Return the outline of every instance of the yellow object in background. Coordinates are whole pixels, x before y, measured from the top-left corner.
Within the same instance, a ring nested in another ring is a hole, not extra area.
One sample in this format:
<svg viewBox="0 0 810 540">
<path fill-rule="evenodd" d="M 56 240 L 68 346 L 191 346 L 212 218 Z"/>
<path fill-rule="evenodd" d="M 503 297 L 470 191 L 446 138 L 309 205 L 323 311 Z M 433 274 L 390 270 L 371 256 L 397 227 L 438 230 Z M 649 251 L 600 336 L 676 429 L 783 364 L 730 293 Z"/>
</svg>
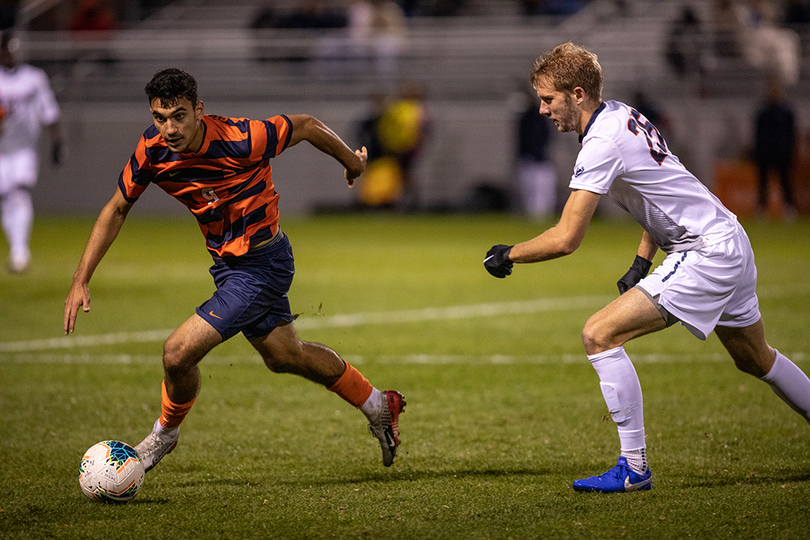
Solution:
<svg viewBox="0 0 810 540">
<path fill-rule="evenodd" d="M 379 138 L 384 149 L 389 152 L 400 153 L 409 151 L 415 148 L 419 143 L 423 121 L 424 113 L 423 107 L 418 101 L 410 99 L 402 99 L 391 104 L 380 119 L 378 129 Z"/>
<path fill-rule="evenodd" d="M 403 186 L 402 172 L 395 159 L 390 157 L 384 157 L 375 160 L 368 164 L 361 178 L 360 193 L 360 199 L 362 203 L 371 206 L 379 206 L 392 203 L 398 199 L 402 192 Z"/>
</svg>

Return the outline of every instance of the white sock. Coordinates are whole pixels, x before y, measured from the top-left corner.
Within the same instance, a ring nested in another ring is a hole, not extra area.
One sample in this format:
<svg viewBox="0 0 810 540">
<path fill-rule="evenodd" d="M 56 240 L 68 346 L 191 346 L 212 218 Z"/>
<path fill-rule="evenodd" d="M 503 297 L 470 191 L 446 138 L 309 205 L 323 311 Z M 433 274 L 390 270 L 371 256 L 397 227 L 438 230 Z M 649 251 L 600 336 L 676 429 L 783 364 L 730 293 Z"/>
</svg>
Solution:
<svg viewBox="0 0 810 540">
<path fill-rule="evenodd" d="M 638 474 L 645 474 L 648 468 L 646 453 L 646 448 L 640 448 L 642 449 L 630 450 L 621 450 L 621 456 L 625 457 L 630 468 L 632 470 Z"/>
<path fill-rule="evenodd" d="M 172 437 L 179 430 L 179 426 L 172 428 L 167 428 L 161 424 L 159 418 L 153 426 L 153 433 L 159 437 L 163 437 L 167 436 Z"/>
<path fill-rule="evenodd" d="M 589 358 L 600 379 L 600 387 L 612 418 L 617 425 L 621 446 L 622 454 L 643 451 L 643 460 L 636 460 L 636 454 L 631 454 L 632 462 L 628 457 L 628 463 L 635 472 L 642 474 L 646 471 L 646 447 L 643 417 L 643 402 L 641 389 L 637 374 L 631 361 L 622 346 L 587 357 Z"/>
<path fill-rule="evenodd" d="M 383 408 L 383 393 L 374 387 L 371 394 L 364 404 L 360 408 L 360 409 L 370 421 L 376 420 L 382 412 Z"/>
<path fill-rule="evenodd" d="M 810 424 L 810 380 L 806 374 L 788 358 L 776 350 L 776 358 L 772 368 L 761 380 L 767 382 L 779 397 Z"/>
</svg>

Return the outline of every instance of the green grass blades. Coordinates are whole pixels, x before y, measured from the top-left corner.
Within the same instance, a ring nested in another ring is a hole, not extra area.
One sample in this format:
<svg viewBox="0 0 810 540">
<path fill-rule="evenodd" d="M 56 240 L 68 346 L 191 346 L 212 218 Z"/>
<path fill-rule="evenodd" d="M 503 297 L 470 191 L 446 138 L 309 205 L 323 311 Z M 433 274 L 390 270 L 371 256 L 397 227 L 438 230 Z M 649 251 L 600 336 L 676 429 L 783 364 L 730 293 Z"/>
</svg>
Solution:
<svg viewBox="0 0 810 540">
<path fill-rule="evenodd" d="M 82 452 L 97 441 L 113 438 L 136 444 L 147 434 L 159 412 L 161 340 L 213 292 L 203 240 L 192 219 L 143 217 L 134 214 L 91 281 L 92 311 L 80 313 L 75 336 L 62 337 L 63 301 L 93 222 L 90 218 L 39 217 L 34 228 L 32 268 L 24 275 L 0 274 L 0 536 L 6 538 L 505 538 L 806 538 L 810 529 L 810 436 L 807 425 L 759 381 L 736 370 L 714 336 L 701 343 L 679 326 L 628 344 L 644 390 L 646 430 L 654 484 L 651 492 L 608 496 L 573 492 L 571 481 L 608 470 L 618 458 L 618 438 L 578 336 L 587 318 L 617 294 L 615 283 L 632 262 L 641 231 L 633 222 L 595 221 L 579 251 L 567 258 L 534 265 L 517 265 L 513 275 L 500 281 L 488 276 L 481 263 L 491 244 L 525 241 L 551 225 L 507 216 L 335 216 L 283 221 L 282 226 L 292 239 L 298 270 L 290 296 L 302 338 L 328 344 L 357 366 L 379 389 L 400 389 L 408 403 L 400 423 L 403 443 L 393 467 L 386 469 L 361 414 L 324 389 L 297 377 L 271 374 L 240 335 L 217 348 L 201 364 L 203 387 L 195 407 L 183 425 L 178 448 L 149 473 L 138 497 L 128 505 L 108 506 L 88 500 L 76 481 Z M 810 224 L 745 223 L 757 254 L 761 306 L 770 342 L 810 372 L 807 326 L 810 319 Z"/>
</svg>

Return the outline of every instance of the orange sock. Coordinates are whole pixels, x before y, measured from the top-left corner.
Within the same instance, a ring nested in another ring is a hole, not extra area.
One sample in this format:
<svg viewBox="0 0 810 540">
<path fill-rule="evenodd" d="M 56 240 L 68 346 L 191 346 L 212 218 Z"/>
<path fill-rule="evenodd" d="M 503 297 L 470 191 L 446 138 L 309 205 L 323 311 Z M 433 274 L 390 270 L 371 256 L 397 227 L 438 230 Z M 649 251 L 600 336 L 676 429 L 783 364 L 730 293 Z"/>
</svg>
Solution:
<svg viewBox="0 0 810 540">
<path fill-rule="evenodd" d="M 175 404 L 169 399 L 164 380 L 162 384 L 162 394 L 161 409 L 162 413 L 159 421 L 164 428 L 171 429 L 179 426 L 192 407 L 196 398 L 184 404 Z"/>
<path fill-rule="evenodd" d="M 346 368 L 343 374 L 335 384 L 327 389 L 336 394 L 357 408 L 360 408 L 366 401 L 372 393 L 373 387 L 369 382 L 356 368 L 345 362 Z"/>
</svg>

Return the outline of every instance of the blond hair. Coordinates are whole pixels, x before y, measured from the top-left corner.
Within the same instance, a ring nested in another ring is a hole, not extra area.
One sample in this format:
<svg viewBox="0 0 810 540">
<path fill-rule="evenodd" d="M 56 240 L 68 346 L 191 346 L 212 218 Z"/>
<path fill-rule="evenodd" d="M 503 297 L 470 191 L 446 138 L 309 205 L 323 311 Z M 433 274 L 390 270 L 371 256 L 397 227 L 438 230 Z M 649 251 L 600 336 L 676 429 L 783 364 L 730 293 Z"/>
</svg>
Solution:
<svg viewBox="0 0 810 540">
<path fill-rule="evenodd" d="M 600 102 L 603 81 L 602 70 L 596 55 L 571 42 L 567 42 L 556 47 L 548 53 L 537 58 L 529 80 L 535 90 L 544 78 L 556 91 L 573 92 L 574 88 L 581 87 L 590 98 Z"/>
</svg>

